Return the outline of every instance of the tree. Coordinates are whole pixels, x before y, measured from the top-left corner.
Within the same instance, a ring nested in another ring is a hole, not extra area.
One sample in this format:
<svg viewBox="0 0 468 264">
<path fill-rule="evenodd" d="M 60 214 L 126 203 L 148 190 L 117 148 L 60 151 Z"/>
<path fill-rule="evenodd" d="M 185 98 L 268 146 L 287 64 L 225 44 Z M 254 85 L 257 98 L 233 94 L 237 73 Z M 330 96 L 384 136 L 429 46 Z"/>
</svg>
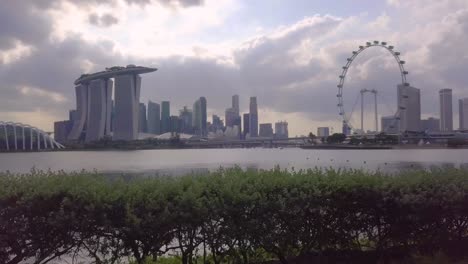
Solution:
<svg viewBox="0 0 468 264">
<path fill-rule="evenodd" d="M 334 134 L 328 137 L 327 138 L 327 142 L 332 144 L 335 143 L 341 143 L 346 139 L 346 135 L 342 133 L 334 133 Z"/>
</svg>

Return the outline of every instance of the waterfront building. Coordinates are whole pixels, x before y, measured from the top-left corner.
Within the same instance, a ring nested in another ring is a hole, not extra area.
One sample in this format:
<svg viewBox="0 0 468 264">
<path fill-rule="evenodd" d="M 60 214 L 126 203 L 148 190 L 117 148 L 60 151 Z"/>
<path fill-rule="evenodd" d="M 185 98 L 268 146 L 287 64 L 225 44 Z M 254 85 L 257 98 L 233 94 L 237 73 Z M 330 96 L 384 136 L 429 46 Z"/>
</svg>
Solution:
<svg viewBox="0 0 468 264">
<path fill-rule="evenodd" d="M 250 137 L 257 137 L 258 135 L 258 113 L 257 98 L 255 97 L 250 97 L 249 114 L 249 133 Z"/>
<path fill-rule="evenodd" d="M 205 97 L 201 97 L 194 103 L 193 108 L 193 115 L 192 124 L 196 134 L 202 136 L 206 136 L 207 134 L 207 104 L 206 99 Z"/>
<path fill-rule="evenodd" d="M 56 142 L 62 143 L 67 142 L 67 139 L 69 134 L 71 130 L 73 125 L 73 121 L 69 120 L 63 120 L 65 121 L 60 121 L 54 122 L 54 138 Z"/>
<path fill-rule="evenodd" d="M 436 118 L 430 117 L 431 118 L 421 120 L 421 122 L 422 130 L 428 132 L 433 132 L 440 131 L 440 120 Z"/>
<path fill-rule="evenodd" d="M 85 142 L 90 142 L 99 140 L 105 136 L 111 134 L 110 122 L 111 118 L 112 103 L 112 93 L 113 81 L 109 79 L 99 79 L 91 81 L 88 87 L 88 101 L 87 122 L 86 131 Z"/>
<path fill-rule="evenodd" d="M 459 130 L 468 130 L 468 98 L 462 98 L 464 99 L 459 99 Z"/>
<path fill-rule="evenodd" d="M 244 124 L 243 131 L 243 138 L 245 139 L 250 132 L 249 126 L 250 124 L 250 118 L 249 113 L 244 113 L 243 116 L 243 126 Z"/>
<path fill-rule="evenodd" d="M 397 86 L 397 90 L 398 106 L 400 110 L 400 125 L 399 123 L 400 132 L 411 131 L 421 131 L 421 111 L 420 94 L 420 90 L 410 86 L 406 86 L 401 84 Z"/>
<path fill-rule="evenodd" d="M 161 111 L 160 104 L 150 101 L 148 103 L 148 110 L 147 123 L 148 133 L 154 134 L 158 135 L 161 134 Z"/>
<path fill-rule="evenodd" d="M 382 116 L 381 119 L 381 131 L 388 134 L 398 134 L 399 130 L 398 125 L 398 120 L 395 116 L 391 115 L 393 116 Z"/>
<path fill-rule="evenodd" d="M 168 101 L 162 101 L 161 104 L 161 135 L 170 131 L 170 102 Z"/>
<path fill-rule="evenodd" d="M 234 126 L 237 120 L 238 116 L 236 109 L 232 108 L 229 108 L 225 110 L 225 119 L 226 127 L 230 127 Z"/>
<path fill-rule="evenodd" d="M 73 120 L 72 129 L 69 134 L 68 137 L 69 140 L 79 140 L 83 139 L 83 134 L 87 118 L 88 106 L 88 86 L 84 84 L 80 84 L 75 87 L 76 101 L 76 118 Z"/>
<path fill-rule="evenodd" d="M 347 136 L 351 134 L 351 129 L 349 125 L 347 123 L 343 122 L 342 129 L 342 133 Z"/>
<path fill-rule="evenodd" d="M 282 139 L 287 138 L 289 137 L 288 128 L 288 123 L 285 121 L 275 122 L 275 138 Z"/>
<path fill-rule="evenodd" d="M 140 103 L 139 106 L 139 132 L 142 133 L 146 133 L 148 132 L 147 127 L 147 119 L 146 110 L 146 106 L 144 103 Z"/>
<path fill-rule="evenodd" d="M 259 137 L 273 137 L 273 128 L 271 123 L 264 123 L 259 125 Z"/>
<path fill-rule="evenodd" d="M 235 112 L 237 117 L 238 116 L 240 115 L 239 99 L 239 95 L 233 95 L 232 98 L 232 108 Z"/>
<path fill-rule="evenodd" d="M 180 109 L 179 117 L 181 122 L 180 132 L 183 133 L 187 134 L 191 134 L 193 133 L 192 124 L 192 118 L 193 114 L 192 111 L 185 106 L 184 107 L 181 111 Z"/>
<path fill-rule="evenodd" d="M 177 116 L 170 116 L 170 127 L 169 132 L 174 133 L 180 133 L 181 131 L 180 132 L 181 123 L 181 119 Z"/>
<path fill-rule="evenodd" d="M 134 140 L 138 139 L 139 102 L 141 83 L 141 77 L 138 75 L 117 75 L 115 78 L 115 123 L 113 135 L 113 140 Z"/>
<path fill-rule="evenodd" d="M 453 131 L 453 117 L 452 96 L 452 90 L 450 89 L 443 89 L 439 91 L 440 107 L 440 131 L 446 132 Z"/>
<path fill-rule="evenodd" d="M 330 133 L 329 127 L 318 127 L 317 130 L 317 137 L 327 137 L 331 134 Z"/>
</svg>

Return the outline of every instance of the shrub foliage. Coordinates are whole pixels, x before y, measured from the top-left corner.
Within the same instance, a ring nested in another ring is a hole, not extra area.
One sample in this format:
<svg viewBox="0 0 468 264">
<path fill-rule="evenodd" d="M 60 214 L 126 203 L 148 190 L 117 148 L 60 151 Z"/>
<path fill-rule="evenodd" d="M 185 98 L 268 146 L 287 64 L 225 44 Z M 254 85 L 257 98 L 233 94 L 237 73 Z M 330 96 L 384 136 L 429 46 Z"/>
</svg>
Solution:
<svg viewBox="0 0 468 264">
<path fill-rule="evenodd" d="M 14 264 L 27 261 L 31 263 L 47 263 L 58 258 L 79 256 L 90 263 L 118 263 L 129 260 L 138 264 L 153 262 L 169 263 L 167 256 L 177 256 L 173 261 L 184 263 L 265 263 L 269 261 L 284 263 L 310 263 L 323 261 L 349 263 L 369 263 L 406 258 L 412 255 L 445 254 L 454 260 L 464 258 L 468 253 L 468 171 L 454 169 L 404 172 L 394 175 L 353 170 L 323 170 L 287 171 L 278 168 L 267 171 L 242 170 L 235 168 L 215 172 L 207 175 L 192 175 L 181 177 L 109 178 L 95 173 L 33 172 L 23 175 L 0 173 L 0 263 Z"/>
</svg>

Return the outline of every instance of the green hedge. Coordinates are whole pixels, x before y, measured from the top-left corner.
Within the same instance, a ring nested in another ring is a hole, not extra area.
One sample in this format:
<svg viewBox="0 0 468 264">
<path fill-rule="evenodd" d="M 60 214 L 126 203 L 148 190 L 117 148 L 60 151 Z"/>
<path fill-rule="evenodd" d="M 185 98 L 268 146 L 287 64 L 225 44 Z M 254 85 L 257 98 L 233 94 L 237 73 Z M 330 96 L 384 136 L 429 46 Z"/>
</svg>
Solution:
<svg viewBox="0 0 468 264">
<path fill-rule="evenodd" d="M 256 263 L 275 261 L 283 263 L 311 263 L 323 261 L 349 263 L 375 263 L 379 261 L 407 259 L 411 256 L 420 255 L 445 254 L 454 261 L 463 259 L 468 253 L 468 171 L 445 168 L 431 171 L 403 172 L 394 176 L 353 170 L 325 170 L 285 171 L 278 168 L 270 171 L 245 171 L 235 168 L 204 175 L 193 175 L 181 177 L 111 178 L 94 173 L 34 172 L 24 175 L 0 174 L 0 263 L 12 264 L 27 260 L 45 263 L 64 255 L 78 254 L 91 263 L 118 263 L 122 260 L 130 260 L 140 264 L 149 261 L 169 262 L 167 256 L 177 255 L 181 263 Z"/>
</svg>

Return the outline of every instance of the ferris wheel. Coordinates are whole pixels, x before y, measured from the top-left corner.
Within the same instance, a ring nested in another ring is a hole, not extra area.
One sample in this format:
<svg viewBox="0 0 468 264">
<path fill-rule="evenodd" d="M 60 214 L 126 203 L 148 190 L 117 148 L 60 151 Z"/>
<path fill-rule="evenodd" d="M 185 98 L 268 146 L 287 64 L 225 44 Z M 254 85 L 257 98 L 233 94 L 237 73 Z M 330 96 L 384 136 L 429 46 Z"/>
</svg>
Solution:
<svg viewBox="0 0 468 264">
<path fill-rule="evenodd" d="M 400 59 L 400 52 L 395 51 L 393 46 L 389 45 L 385 42 L 374 41 L 372 42 L 368 42 L 363 46 L 359 46 L 358 50 L 352 52 L 352 56 L 348 58 L 346 65 L 342 67 L 342 72 L 339 77 L 338 92 L 337 96 L 338 100 L 339 115 L 341 116 L 343 124 L 343 128 L 350 129 L 355 129 L 350 122 L 351 116 L 346 114 L 344 106 L 343 93 L 344 86 L 348 71 L 351 65 L 358 55 L 362 53 L 364 50 L 375 47 L 382 48 L 387 51 L 393 56 L 397 63 L 399 67 L 401 78 L 401 83 L 403 86 L 407 86 L 411 85 L 407 81 L 407 76 L 409 72 L 405 70 L 404 66 L 406 62 Z M 401 118 L 401 114 L 405 109 L 405 104 L 400 104 L 394 114 L 394 121 L 390 126 L 390 128 L 394 128 L 396 124 Z M 371 92 L 375 95 L 377 94 L 377 90 L 361 90 L 361 105 L 363 99 L 362 97 L 364 92 Z M 361 108 L 361 129 L 363 129 L 363 111 Z M 401 96 L 401 100 L 405 100 L 409 97 L 403 94 Z M 376 109 L 376 122 L 377 127 L 377 111 Z M 377 109 L 377 101 L 375 101 L 376 108 Z M 376 131 L 378 130 L 376 127 Z"/>
</svg>

